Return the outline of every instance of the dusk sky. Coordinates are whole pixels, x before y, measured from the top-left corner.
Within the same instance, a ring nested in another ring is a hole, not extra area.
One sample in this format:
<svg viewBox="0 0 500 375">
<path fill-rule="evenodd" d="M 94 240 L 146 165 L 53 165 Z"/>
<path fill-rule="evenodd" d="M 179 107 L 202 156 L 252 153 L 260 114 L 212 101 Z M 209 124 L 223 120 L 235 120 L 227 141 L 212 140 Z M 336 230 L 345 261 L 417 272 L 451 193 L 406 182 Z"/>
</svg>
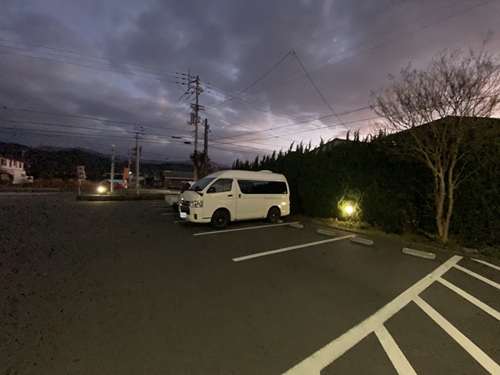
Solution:
<svg viewBox="0 0 500 375">
<path fill-rule="evenodd" d="M 486 49 L 496 54 L 500 49 L 500 1 L 493 0 L 146 0 L 0 0 L 0 141 L 36 146 L 77 147 L 110 154 L 111 143 L 116 145 L 118 155 L 125 156 L 133 146 L 136 128 L 146 128 L 140 140 L 145 160 L 188 160 L 193 150 L 193 127 L 187 124 L 194 96 L 185 84 L 188 73 L 199 77 L 202 90 L 198 101 L 205 109 L 200 116 L 210 124 L 209 155 L 213 161 L 228 165 L 238 158 L 246 160 L 288 148 L 292 142 L 318 145 L 321 139 L 345 138 L 347 132 L 359 130 L 362 136 L 371 133 L 382 121 L 370 108 L 370 92 L 389 84 L 389 73 L 397 76 L 401 68 L 411 63 L 415 68 L 425 68 L 432 57 L 446 50 L 479 48 L 489 32 L 493 33 Z M 200 125 L 200 150 L 203 146 L 203 129 Z"/>
</svg>

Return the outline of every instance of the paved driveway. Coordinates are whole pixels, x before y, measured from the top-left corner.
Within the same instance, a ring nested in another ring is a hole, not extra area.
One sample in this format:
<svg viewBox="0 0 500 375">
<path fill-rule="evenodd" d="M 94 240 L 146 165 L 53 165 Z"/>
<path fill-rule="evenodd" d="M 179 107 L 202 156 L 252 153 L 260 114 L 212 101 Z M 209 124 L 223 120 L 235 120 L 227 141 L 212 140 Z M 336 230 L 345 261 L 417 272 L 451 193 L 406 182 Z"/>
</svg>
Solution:
<svg viewBox="0 0 500 375">
<path fill-rule="evenodd" d="M 210 227 L 181 222 L 164 202 L 75 202 L 73 196 L 51 195 L 0 199 L 0 218 L 9 237 L 2 242 L 1 259 L 3 333 L 0 354 L 0 373 L 46 374 L 263 374 L 398 373 L 485 373 L 498 370 L 500 328 L 498 319 L 499 271 L 491 266 L 442 254 L 434 261 L 403 255 L 400 249 L 406 245 L 392 240 L 375 238 L 372 247 L 352 242 L 352 233 L 337 231 L 335 238 L 319 233 L 315 227 L 270 226 L 262 221 L 232 224 L 229 231 L 213 233 Z M 486 277 L 488 282 L 464 270 Z"/>
</svg>

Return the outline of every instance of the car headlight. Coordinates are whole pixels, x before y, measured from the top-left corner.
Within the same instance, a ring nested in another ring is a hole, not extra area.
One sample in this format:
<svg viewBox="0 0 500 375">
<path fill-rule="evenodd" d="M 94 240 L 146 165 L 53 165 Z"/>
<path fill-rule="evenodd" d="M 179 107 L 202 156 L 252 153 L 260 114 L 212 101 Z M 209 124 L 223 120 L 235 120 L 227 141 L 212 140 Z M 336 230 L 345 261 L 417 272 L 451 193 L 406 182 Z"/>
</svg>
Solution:
<svg viewBox="0 0 500 375">
<path fill-rule="evenodd" d="M 106 192 L 106 188 L 103 186 L 99 186 L 97 189 L 98 193 L 102 194 L 102 193 Z"/>
<path fill-rule="evenodd" d="M 190 202 L 190 208 L 202 208 L 203 206 L 203 201 L 194 201 Z"/>
</svg>

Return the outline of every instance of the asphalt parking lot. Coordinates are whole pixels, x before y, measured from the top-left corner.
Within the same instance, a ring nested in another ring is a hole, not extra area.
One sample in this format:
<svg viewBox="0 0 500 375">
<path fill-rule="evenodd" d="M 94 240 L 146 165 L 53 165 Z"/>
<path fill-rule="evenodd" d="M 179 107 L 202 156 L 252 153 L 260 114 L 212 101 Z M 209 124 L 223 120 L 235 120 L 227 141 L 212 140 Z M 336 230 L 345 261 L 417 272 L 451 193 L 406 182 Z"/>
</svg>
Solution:
<svg viewBox="0 0 500 375">
<path fill-rule="evenodd" d="M 385 238 L 364 238 L 373 241 L 373 246 L 355 242 L 354 233 L 336 231 L 335 236 L 319 233 L 317 226 L 289 226 L 291 219 L 272 226 L 262 221 L 234 223 L 225 231 L 214 232 L 209 226 L 185 223 L 163 202 L 76 202 L 71 195 L 0 198 L 0 216 L 10 239 L 2 241 L 1 257 L 3 336 L 0 349 L 0 373 L 145 374 L 391 374 L 500 373 L 500 335 L 500 270 L 490 265 L 442 253 L 434 261 L 400 253 L 405 244 Z"/>
</svg>

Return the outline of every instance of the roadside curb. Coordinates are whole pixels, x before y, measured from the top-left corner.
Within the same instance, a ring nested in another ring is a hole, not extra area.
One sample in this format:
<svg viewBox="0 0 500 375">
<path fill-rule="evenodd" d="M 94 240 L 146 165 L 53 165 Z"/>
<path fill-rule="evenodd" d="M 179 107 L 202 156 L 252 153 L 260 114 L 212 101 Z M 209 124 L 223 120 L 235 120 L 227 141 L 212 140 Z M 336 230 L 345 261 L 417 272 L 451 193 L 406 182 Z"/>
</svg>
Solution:
<svg viewBox="0 0 500 375">
<path fill-rule="evenodd" d="M 436 255 L 436 259 L 438 259 L 442 256 L 457 255 L 464 257 L 464 259 L 478 258 L 500 266 L 500 257 L 496 256 L 485 255 L 480 251 L 472 251 L 468 249 L 459 250 L 446 247 L 438 243 L 427 243 L 409 240 L 407 239 L 400 239 L 391 237 L 387 234 L 376 233 L 372 233 L 368 230 L 360 230 L 356 228 L 347 228 L 335 225 L 331 225 L 327 228 L 344 232 L 353 233 L 362 236 L 368 236 L 382 240 L 391 240 L 400 241 L 402 245 L 410 248 L 423 249 L 421 251 L 425 253 L 431 253 Z M 311 225 L 315 227 L 320 227 L 325 224 L 316 223 L 311 221 Z M 297 220 L 300 220 L 300 214 Z"/>
<path fill-rule="evenodd" d="M 353 237 L 349 239 L 352 242 L 361 244 L 370 246 L 374 244 L 374 241 L 372 240 L 362 238 L 358 237 Z"/>
<path fill-rule="evenodd" d="M 320 228 L 317 231 L 317 233 L 333 237 L 337 235 L 338 234 L 334 231 L 330 229 L 326 229 Z"/>
<path fill-rule="evenodd" d="M 150 200 L 165 200 L 165 194 L 140 194 L 138 195 L 87 195 L 77 196 L 76 199 L 78 201 L 127 201 Z"/>
<path fill-rule="evenodd" d="M 408 246 L 413 246 L 421 248 L 426 248 L 431 251 L 427 251 L 417 250 L 415 251 L 420 251 L 424 253 L 429 253 L 433 254 L 436 253 L 440 253 L 447 250 L 439 247 L 427 244 L 422 244 L 409 241 L 400 240 Z M 354 233 L 359 235 L 363 235 L 370 236 L 377 238 L 386 238 L 377 234 L 373 234 L 367 233 L 361 230 L 357 230 L 354 228 L 344 228 L 340 227 L 332 226 L 332 228 L 343 231 L 348 232 Z M 463 253 L 455 252 L 451 252 L 454 254 L 463 256 Z"/>
<path fill-rule="evenodd" d="M 415 256 L 427 259 L 433 260 L 436 258 L 436 254 L 435 253 L 423 251 L 405 247 L 405 248 L 402 249 L 402 253 L 409 255 Z"/>
</svg>

